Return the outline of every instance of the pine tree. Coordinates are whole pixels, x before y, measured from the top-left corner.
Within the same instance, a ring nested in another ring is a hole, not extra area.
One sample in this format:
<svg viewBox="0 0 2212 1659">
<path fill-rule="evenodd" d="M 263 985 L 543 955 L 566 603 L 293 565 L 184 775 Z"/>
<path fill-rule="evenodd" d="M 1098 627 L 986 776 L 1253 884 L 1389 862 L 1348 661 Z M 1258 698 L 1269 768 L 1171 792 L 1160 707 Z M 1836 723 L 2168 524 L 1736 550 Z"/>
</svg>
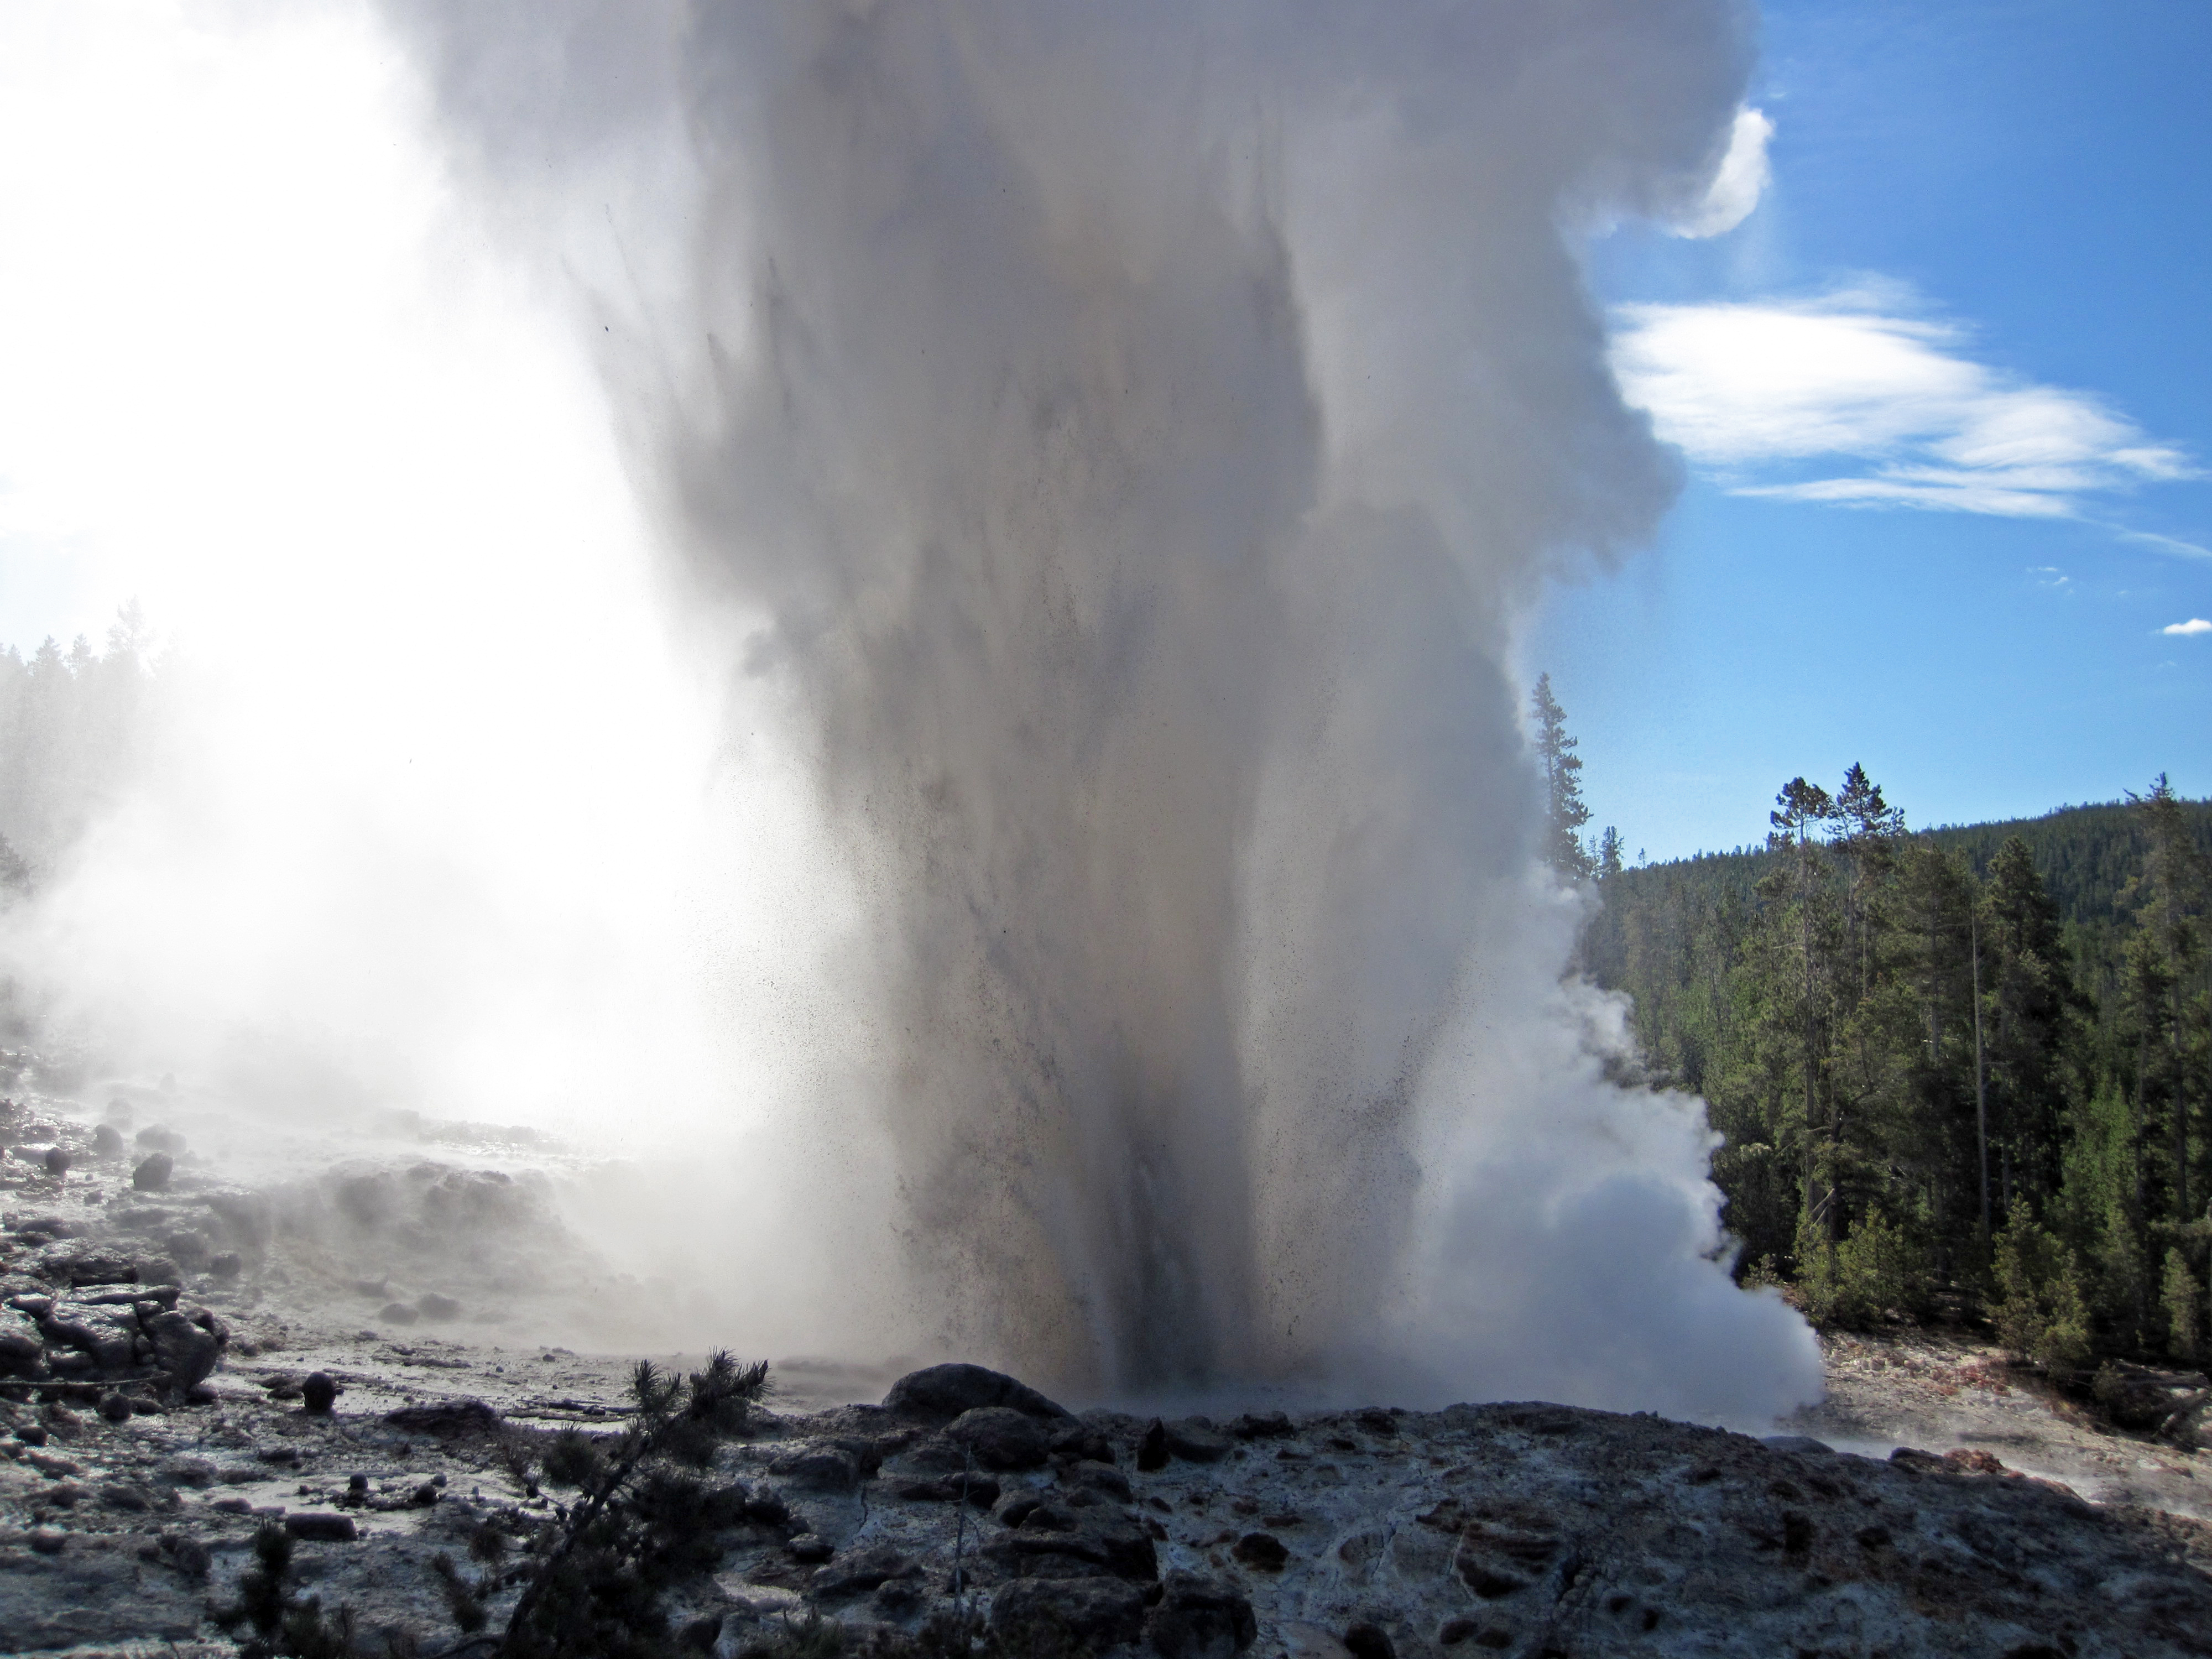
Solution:
<svg viewBox="0 0 2212 1659">
<path fill-rule="evenodd" d="M 2162 773 L 2145 796 L 2127 796 L 2146 841 L 2142 867 L 2122 894 L 2136 907 L 2137 930 L 2127 946 L 2123 994 L 2126 1020 L 2135 1042 L 2137 1100 L 2146 1133 L 2156 1124 L 2163 1127 L 2170 1215 L 2179 1224 L 2192 1220 L 2192 1095 L 2204 1092 L 2202 1079 L 2206 1006 L 2204 916 L 2208 874 L 2205 860 L 2191 838 L 2181 804 Z"/>
<path fill-rule="evenodd" d="M 1547 673 L 1540 674 L 1532 695 L 1531 711 L 1535 730 L 1535 750 L 1545 788 L 1544 857 L 1552 868 L 1566 880 L 1579 881 L 1592 876 L 1595 865 L 1578 833 L 1591 816 L 1580 794 L 1579 775 L 1583 763 L 1575 752 L 1579 740 L 1567 734 L 1565 713 L 1552 690 Z"/>
</svg>

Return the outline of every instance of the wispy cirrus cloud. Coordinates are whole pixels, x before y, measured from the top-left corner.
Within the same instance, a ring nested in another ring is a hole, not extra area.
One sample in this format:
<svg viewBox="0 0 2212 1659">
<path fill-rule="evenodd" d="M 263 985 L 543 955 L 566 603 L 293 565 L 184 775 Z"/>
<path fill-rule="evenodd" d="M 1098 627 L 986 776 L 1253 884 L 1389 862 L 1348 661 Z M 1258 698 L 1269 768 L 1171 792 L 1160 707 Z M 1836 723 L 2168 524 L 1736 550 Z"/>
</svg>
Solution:
<svg viewBox="0 0 2212 1659">
<path fill-rule="evenodd" d="M 1877 295 L 1858 293 L 1808 301 L 1621 306 L 1612 358 L 1627 398 L 1650 412 L 1658 433 L 1743 495 L 1862 507 L 1899 507 L 2029 518 L 2081 517 L 2091 499 L 2141 485 L 2198 476 L 2191 459 L 2177 447 L 2156 441 L 2091 394 L 2023 381 L 1964 356 L 1965 334 L 1954 325 L 1898 313 Z"/>
</svg>

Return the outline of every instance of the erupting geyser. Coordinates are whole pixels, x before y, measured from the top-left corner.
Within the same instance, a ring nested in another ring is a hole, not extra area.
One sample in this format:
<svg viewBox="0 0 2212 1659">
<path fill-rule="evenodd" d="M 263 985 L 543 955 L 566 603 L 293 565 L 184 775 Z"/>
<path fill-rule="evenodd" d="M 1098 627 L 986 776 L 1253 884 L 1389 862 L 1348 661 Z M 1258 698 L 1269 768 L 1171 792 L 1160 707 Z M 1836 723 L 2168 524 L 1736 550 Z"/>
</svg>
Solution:
<svg viewBox="0 0 2212 1659">
<path fill-rule="evenodd" d="M 1749 62 L 1747 14 L 1721 0 L 384 0 L 434 88 L 441 132 L 488 224 L 568 287 L 689 609 L 725 620 L 735 676 L 787 706 L 875 927 L 863 965 L 869 1122 L 892 1139 L 920 1340 L 1080 1395 L 1265 1377 L 1420 1401 L 1509 1395 L 1750 1419 L 1818 1393 L 1812 1339 L 1779 1300 L 1730 1283 L 1698 1103 L 1607 1082 L 1621 1010 L 1562 974 L 1583 902 L 1540 872 L 1510 645 L 1547 579 L 1645 538 L 1674 490 L 1674 465 L 1616 393 L 1574 242 L 1610 216 L 1697 219 L 1728 143 Z"/>
</svg>

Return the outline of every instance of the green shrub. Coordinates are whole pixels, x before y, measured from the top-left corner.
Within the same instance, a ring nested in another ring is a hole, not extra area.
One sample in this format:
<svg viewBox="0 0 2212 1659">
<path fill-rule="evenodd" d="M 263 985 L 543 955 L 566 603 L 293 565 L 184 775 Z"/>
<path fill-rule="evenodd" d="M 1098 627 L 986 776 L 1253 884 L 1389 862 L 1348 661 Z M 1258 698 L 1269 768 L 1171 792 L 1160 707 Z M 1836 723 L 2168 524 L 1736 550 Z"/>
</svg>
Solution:
<svg viewBox="0 0 2212 1659">
<path fill-rule="evenodd" d="M 1919 1271 L 1918 1255 L 1902 1228 L 1889 1221 L 1878 1207 L 1850 1230 L 1840 1243 L 1830 1243 L 1809 1220 L 1801 1224 L 1797 1245 L 1800 1275 L 1796 1288 L 1798 1304 L 1814 1324 L 1824 1328 L 1864 1328 L 1891 1315 L 1909 1311 L 1915 1299 Z"/>
<path fill-rule="evenodd" d="M 2002 1344 L 2014 1353 L 2056 1371 L 2081 1369 L 2089 1358 L 2088 1318 L 2078 1261 L 2055 1236 L 2035 1222 L 2024 1198 L 2016 1198 L 1997 1243 L 1995 1268 L 1996 1294 L 1988 1310 Z"/>
<path fill-rule="evenodd" d="M 2185 1364 L 2197 1364 L 2203 1347 L 2203 1291 L 2189 1268 L 2187 1260 L 2180 1248 L 2169 1248 L 2165 1260 L 2161 1297 L 2166 1316 L 2166 1346 L 2170 1356 Z"/>
</svg>

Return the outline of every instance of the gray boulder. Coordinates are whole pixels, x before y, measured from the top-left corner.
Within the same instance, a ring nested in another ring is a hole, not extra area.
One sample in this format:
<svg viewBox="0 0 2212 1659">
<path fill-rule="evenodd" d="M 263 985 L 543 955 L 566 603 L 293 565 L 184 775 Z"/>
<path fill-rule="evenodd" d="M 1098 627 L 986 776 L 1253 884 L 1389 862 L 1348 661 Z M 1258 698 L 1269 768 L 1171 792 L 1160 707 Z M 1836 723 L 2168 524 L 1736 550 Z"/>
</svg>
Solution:
<svg viewBox="0 0 2212 1659">
<path fill-rule="evenodd" d="M 35 1375 L 44 1369 L 44 1344 L 40 1330 L 28 1316 L 14 1310 L 0 1309 L 0 1376 L 27 1376 Z"/>
<path fill-rule="evenodd" d="M 146 1323 L 146 1334 L 152 1345 L 155 1362 L 169 1374 L 172 1388 L 180 1394 L 196 1387 L 212 1373 L 221 1358 L 223 1344 L 221 1335 L 185 1314 L 172 1310 L 158 1314 Z"/>
<path fill-rule="evenodd" d="M 1040 1393 L 1009 1376 L 970 1364 L 953 1363 L 929 1367 L 899 1378 L 882 1401 L 885 1411 L 907 1419 L 942 1425 L 975 1408 L 1006 1407 L 1034 1418 L 1054 1420 L 1072 1419 L 1070 1413 Z"/>
<path fill-rule="evenodd" d="M 1078 1510 L 1040 1504 L 1029 1510 L 1018 1528 L 986 1547 L 984 1553 L 1015 1577 L 1074 1577 L 1100 1576 L 1149 1582 L 1158 1575 L 1158 1558 L 1153 1539 L 1139 1521 L 1127 1512 L 1102 1506 Z"/>
<path fill-rule="evenodd" d="M 950 1440 L 972 1452 L 977 1464 L 987 1470 L 1003 1471 L 1034 1468 L 1046 1462 L 1050 1445 L 1045 1429 L 1038 1419 L 1012 1407 L 995 1406 L 973 1408 L 964 1412 L 944 1431 Z"/>
</svg>

